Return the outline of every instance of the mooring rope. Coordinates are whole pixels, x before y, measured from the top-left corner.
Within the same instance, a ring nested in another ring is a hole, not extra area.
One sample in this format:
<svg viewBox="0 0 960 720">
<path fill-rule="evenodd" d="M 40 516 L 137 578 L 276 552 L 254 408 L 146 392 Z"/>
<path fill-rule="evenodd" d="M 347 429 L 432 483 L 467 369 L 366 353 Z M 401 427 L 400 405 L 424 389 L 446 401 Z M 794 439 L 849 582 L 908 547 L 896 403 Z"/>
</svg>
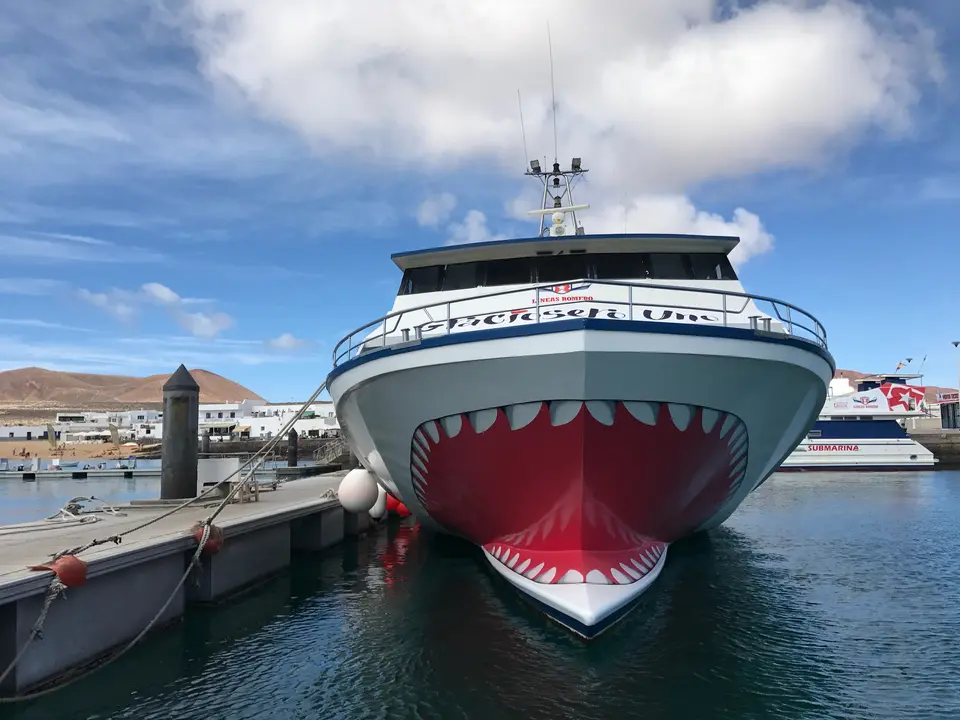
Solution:
<svg viewBox="0 0 960 720">
<path fill-rule="evenodd" d="M 188 566 L 173 590 L 156 614 L 138 634 L 118 651 L 87 670 L 44 689 L 33 692 L 0 699 L 0 705 L 32 700 L 49 695 L 80 680 L 113 663 L 135 646 L 156 624 L 163 616 L 194 569 L 200 565 L 201 555 L 209 540 L 214 521 L 255 476 L 256 465 L 254 470 L 240 479 L 219 503 L 211 514 L 199 524 L 203 528 L 201 538 Z M 118 545 L 125 536 L 148 527 L 196 503 L 249 467 L 261 456 L 270 453 L 288 433 L 326 387 L 324 381 L 274 438 L 270 440 L 243 465 L 225 478 L 194 498 L 188 499 L 170 510 L 132 528 L 108 537 L 94 540 L 84 545 L 60 552 L 52 556 L 53 562 L 67 555 L 75 556 L 94 547 L 112 542 Z M 65 588 L 56 575 L 49 585 L 43 606 L 27 640 L 0 676 L 0 686 L 16 667 L 33 641 L 42 635 L 42 628 L 53 602 L 64 594 Z M 321 497 L 334 497 L 335 491 L 328 489 Z"/>
</svg>

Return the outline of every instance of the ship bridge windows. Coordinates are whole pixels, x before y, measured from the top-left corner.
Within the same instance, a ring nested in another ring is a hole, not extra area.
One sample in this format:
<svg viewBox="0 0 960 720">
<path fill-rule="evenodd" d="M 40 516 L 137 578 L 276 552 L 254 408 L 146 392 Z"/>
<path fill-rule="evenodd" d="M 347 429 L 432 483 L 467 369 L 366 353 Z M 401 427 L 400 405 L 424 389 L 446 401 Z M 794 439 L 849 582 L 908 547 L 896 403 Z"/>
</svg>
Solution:
<svg viewBox="0 0 960 720">
<path fill-rule="evenodd" d="M 488 286 L 521 285 L 535 282 L 535 262 L 538 262 L 544 258 L 511 258 L 513 259 L 496 260 L 483 263 L 486 267 L 483 285 Z"/>
<path fill-rule="evenodd" d="M 719 253 L 598 253 L 573 252 L 565 253 L 412 268 L 405 271 L 398 294 L 402 295 L 514 285 L 558 283 L 574 280 L 646 280 L 661 281 L 684 280 L 737 280 L 737 276 L 726 255 Z"/>
</svg>

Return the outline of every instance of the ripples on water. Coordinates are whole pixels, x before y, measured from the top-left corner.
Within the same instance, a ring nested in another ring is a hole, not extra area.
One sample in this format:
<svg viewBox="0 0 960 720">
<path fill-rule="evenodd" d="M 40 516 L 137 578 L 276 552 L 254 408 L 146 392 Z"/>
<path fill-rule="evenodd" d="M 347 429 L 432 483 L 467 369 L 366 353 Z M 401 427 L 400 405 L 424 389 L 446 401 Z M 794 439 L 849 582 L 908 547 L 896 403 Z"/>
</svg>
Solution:
<svg viewBox="0 0 960 720">
<path fill-rule="evenodd" d="M 409 523 L 322 555 L 299 557 L 288 574 L 219 609 L 196 610 L 93 678 L 6 716 L 25 720 L 141 720 L 245 718 L 524 718 L 891 718 L 960 718 L 960 573 L 956 559 L 960 553 L 960 473 L 942 472 L 878 476 L 793 474 L 773 477 L 718 531 L 674 546 L 663 574 L 628 619 L 587 645 L 536 613 L 463 542 L 428 535 Z"/>
</svg>

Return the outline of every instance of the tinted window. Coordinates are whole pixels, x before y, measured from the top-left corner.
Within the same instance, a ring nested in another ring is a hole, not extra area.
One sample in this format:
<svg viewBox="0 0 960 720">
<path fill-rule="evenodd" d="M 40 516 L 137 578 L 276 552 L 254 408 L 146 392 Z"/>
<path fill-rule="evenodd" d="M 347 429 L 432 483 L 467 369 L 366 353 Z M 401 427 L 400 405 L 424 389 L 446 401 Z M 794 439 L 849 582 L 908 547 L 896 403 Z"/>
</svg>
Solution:
<svg viewBox="0 0 960 720">
<path fill-rule="evenodd" d="M 606 254 L 597 254 L 590 256 L 593 265 L 595 278 L 601 280 L 615 280 L 646 279 L 651 277 L 651 269 L 648 253 L 608 253 Z"/>
<path fill-rule="evenodd" d="M 589 276 L 588 266 L 592 257 L 584 254 L 566 255 L 547 256 L 535 258 L 535 262 L 537 269 L 537 282 L 541 283 L 560 282 L 568 280 L 583 279 Z"/>
<path fill-rule="evenodd" d="M 578 253 L 465 263 L 409 269 L 405 272 L 399 294 L 403 295 L 444 290 L 462 290 L 485 286 L 490 287 L 536 283 L 557 283 L 584 278 L 603 280 L 649 279 L 658 281 L 683 280 L 736 280 L 737 276 L 726 255 L 719 253 L 612 253 L 582 254 Z"/>
<path fill-rule="evenodd" d="M 479 272 L 480 268 L 478 263 L 461 263 L 463 264 L 447 265 L 445 268 L 442 283 L 442 290 L 452 290 L 471 289 L 483 285 L 483 280 L 482 273 Z"/>
<path fill-rule="evenodd" d="M 689 255 L 693 278 L 700 280 L 737 280 L 736 275 L 726 255 L 719 253 L 704 253 Z"/>
<path fill-rule="evenodd" d="M 650 256 L 654 279 L 661 280 L 690 279 L 692 275 L 690 268 L 688 256 L 672 253 L 651 253 Z"/>
<path fill-rule="evenodd" d="M 402 295 L 429 292 L 435 292 L 440 290 L 441 266 L 428 266 L 426 267 L 408 269 L 404 274 L 399 294 Z"/>
<path fill-rule="evenodd" d="M 533 265 L 530 258 L 511 259 L 486 262 L 486 276 L 485 285 L 490 286 L 525 284 L 533 282 Z"/>
</svg>

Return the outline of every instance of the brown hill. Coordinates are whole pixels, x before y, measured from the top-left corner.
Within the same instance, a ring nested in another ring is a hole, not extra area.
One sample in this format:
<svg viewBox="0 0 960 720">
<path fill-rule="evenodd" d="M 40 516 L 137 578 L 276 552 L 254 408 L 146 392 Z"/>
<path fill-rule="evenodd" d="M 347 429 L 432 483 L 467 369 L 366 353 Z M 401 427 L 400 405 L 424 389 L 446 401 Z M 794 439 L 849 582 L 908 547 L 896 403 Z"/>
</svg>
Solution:
<svg viewBox="0 0 960 720">
<path fill-rule="evenodd" d="M 849 380 L 854 387 L 856 386 L 856 381 L 871 374 L 852 370 L 847 370 L 837 369 L 834 378 L 844 378 Z M 937 393 L 957 392 L 955 389 L 936 386 L 926 385 L 925 396 L 927 403 L 937 403 Z"/>
<path fill-rule="evenodd" d="M 143 378 L 125 376 L 62 372 L 33 367 L 0 372 L 0 403 L 27 406 L 54 405 L 81 409 L 106 404 L 158 403 L 162 401 L 162 387 L 170 375 L 155 375 Z M 201 389 L 200 402 L 238 402 L 246 399 L 262 401 L 261 397 L 244 387 L 217 374 L 201 369 L 190 370 Z"/>
</svg>

